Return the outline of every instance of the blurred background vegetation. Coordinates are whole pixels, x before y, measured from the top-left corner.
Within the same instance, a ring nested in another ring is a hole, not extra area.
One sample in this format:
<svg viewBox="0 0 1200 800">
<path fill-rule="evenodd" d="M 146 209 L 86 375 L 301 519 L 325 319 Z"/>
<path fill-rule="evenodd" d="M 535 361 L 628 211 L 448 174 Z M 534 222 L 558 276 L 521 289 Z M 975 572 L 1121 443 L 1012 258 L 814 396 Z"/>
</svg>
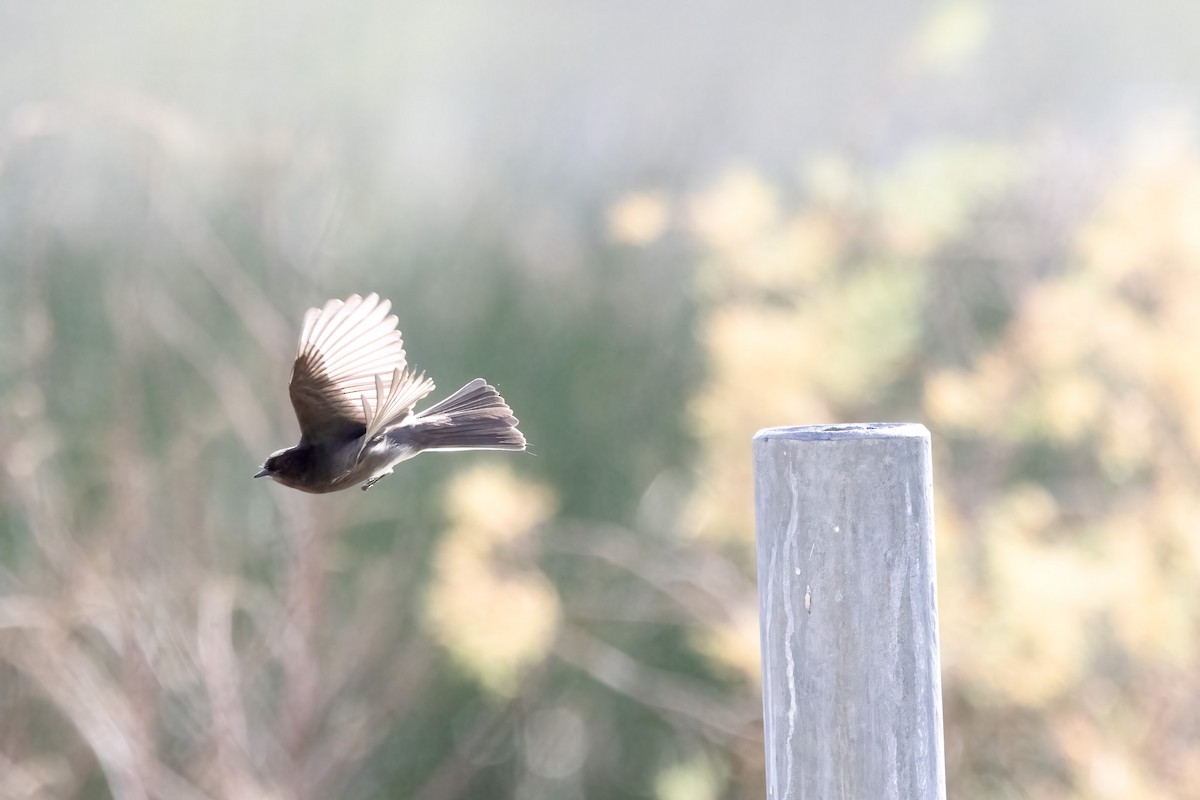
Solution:
<svg viewBox="0 0 1200 800">
<path fill-rule="evenodd" d="M 1197 140 L 1200 6 L 1166 0 L 1121 2 L 611 3 L 22 2 L 0 0 L 0 796 L 7 798 L 640 798 L 702 800 L 764 797 L 749 450 L 754 430 L 776 424 L 919 420 L 932 429 L 935 453 L 948 783 L 951 796 L 975 798 L 1200 798 L 1200 144 Z M 297 437 L 285 387 L 302 311 L 331 297 L 371 291 L 393 299 L 411 358 L 447 391 L 480 374 L 495 382 L 521 418 L 536 456 L 421 457 L 372 490 L 315 498 L 249 479 L 265 455 Z"/>
</svg>

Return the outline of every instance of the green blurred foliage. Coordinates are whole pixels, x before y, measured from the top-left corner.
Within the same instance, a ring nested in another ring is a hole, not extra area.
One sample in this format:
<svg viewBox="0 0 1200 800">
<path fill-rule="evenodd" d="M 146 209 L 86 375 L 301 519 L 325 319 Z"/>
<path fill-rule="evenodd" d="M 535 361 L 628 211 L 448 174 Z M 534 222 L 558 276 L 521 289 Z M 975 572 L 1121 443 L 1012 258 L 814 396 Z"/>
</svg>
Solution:
<svg viewBox="0 0 1200 800">
<path fill-rule="evenodd" d="M 957 0 L 831 8 L 767 2 L 725 5 L 365 4 L 0 4 L 0 533 L 0 796 L 27 798 L 760 798 L 764 790 L 749 438 L 764 425 L 918 419 L 934 432 L 948 783 L 954 797 L 1191 798 L 1200 782 L 1198 650 L 1200 363 L 1200 146 L 1196 138 L 1194 11 L 1166 1 L 1076 9 Z M 315 498 L 248 479 L 264 456 L 296 438 L 285 386 L 303 309 L 357 290 L 393 299 L 411 360 L 447 391 L 480 374 L 497 384 L 520 418 L 535 455 L 429 455 L 406 464 L 372 491 Z"/>
</svg>

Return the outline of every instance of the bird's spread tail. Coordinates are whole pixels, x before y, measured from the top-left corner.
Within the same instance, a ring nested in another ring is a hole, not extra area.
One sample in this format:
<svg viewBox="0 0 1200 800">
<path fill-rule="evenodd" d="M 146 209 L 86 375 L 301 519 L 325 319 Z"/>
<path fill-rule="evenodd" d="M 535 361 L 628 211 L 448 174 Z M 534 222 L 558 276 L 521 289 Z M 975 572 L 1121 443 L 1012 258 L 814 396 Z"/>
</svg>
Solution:
<svg viewBox="0 0 1200 800">
<path fill-rule="evenodd" d="M 497 390 L 481 378 L 477 378 L 443 400 L 413 416 L 401 427 L 421 450 L 452 450 L 485 449 L 519 451 L 526 449 L 526 438 L 517 428 L 518 421 Z"/>
</svg>

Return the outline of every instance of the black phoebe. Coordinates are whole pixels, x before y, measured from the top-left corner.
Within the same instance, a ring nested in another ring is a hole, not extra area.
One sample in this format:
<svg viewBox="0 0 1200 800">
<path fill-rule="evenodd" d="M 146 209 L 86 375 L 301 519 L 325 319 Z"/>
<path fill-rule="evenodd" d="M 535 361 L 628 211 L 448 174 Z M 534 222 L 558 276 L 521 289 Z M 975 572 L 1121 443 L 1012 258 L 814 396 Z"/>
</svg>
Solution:
<svg viewBox="0 0 1200 800">
<path fill-rule="evenodd" d="M 433 381 L 408 368 L 396 316 L 387 314 L 392 304 L 373 293 L 364 298 L 354 294 L 344 302 L 335 299 L 306 312 L 289 386 L 290 397 L 300 426 L 301 438 L 296 446 L 277 451 L 268 457 L 255 477 L 268 476 L 286 486 L 315 494 L 340 490 L 362 481 L 364 491 L 390 472 L 396 464 L 427 450 L 449 451 L 479 449 L 523 451 L 527 442 L 517 427 L 518 421 L 496 389 L 477 377 L 449 397 L 418 413 L 413 406 L 436 388 Z"/>
</svg>

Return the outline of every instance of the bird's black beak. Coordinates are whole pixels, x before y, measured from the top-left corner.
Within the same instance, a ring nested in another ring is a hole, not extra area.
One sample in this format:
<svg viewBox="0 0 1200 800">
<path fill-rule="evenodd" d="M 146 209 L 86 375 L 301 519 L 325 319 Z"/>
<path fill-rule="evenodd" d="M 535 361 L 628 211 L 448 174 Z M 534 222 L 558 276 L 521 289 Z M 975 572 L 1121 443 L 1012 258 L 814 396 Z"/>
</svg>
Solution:
<svg viewBox="0 0 1200 800">
<path fill-rule="evenodd" d="M 264 467 L 252 477 L 259 478 L 270 475 L 269 470 L 265 467 Z"/>
</svg>

